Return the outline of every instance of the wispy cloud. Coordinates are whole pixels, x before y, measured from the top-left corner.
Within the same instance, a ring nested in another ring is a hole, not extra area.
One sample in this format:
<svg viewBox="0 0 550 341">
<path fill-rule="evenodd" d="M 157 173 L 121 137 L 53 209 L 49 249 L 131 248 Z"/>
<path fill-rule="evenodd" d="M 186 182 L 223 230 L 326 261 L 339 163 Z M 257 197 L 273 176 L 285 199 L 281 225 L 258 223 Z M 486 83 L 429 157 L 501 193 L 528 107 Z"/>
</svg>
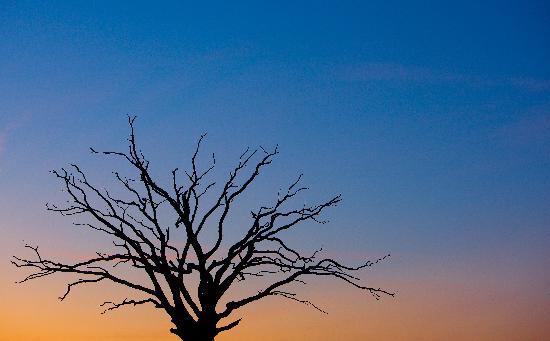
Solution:
<svg viewBox="0 0 550 341">
<path fill-rule="evenodd" d="M 352 81 L 389 81 L 409 83 L 432 84 L 461 84 L 476 87 L 489 87 L 506 86 L 531 91 L 550 91 L 550 79 L 539 79 L 527 77 L 513 77 L 509 76 L 499 77 L 493 77 L 478 75 L 464 74 L 425 67 L 407 65 L 391 63 L 362 63 L 341 68 L 339 72 L 339 77 L 345 80 Z"/>
<path fill-rule="evenodd" d="M 535 91 L 545 91 L 550 90 L 550 80 L 545 80 L 529 78 L 521 77 L 517 77 L 515 78 L 511 78 L 508 80 L 510 84 L 517 87 Z"/>
</svg>

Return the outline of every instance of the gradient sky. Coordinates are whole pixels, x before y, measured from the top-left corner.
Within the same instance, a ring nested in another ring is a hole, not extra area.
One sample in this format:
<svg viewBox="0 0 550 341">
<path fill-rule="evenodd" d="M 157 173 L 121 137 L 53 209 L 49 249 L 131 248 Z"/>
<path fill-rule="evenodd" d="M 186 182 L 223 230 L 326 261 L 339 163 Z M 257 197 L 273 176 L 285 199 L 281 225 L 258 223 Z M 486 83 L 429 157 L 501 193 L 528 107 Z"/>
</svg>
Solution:
<svg viewBox="0 0 550 341">
<path fill-rule="evenodd" d="M 70 222 L 45 211 L 44 203 L 64 200 L 59 185 L 47 171 L 77 162 L 100 183 L 110 183 L 110 170 L 118 165 L 90 155 L 88 148 L 124 149 L 127 114 L 138 115 L 137 129 L 142 148 L 163 175 L 176 166 L 185 167 L 197 137 L 208 131 L 205 153 L 216 152 L 220 165 L 229 167 L 246 146 L 280 146 L 281 155 L 243 204 L 249 210 L 301 172 L 311 189 L 306 198 L 312 200 L 341 192 L 345 201 L 327 214 L 332 223 L 318 227 L 310 225 L 290 236 L 307 250 L 323 245 L 328 252 L 352 263 L 391 252 L 393 258 L 364 274 L 365 282 L 397 292 L 397 297 L 379 300 L 331 281 L 321 281 L 301 293 L 329 312 L 328 316 L 298 304 L 270 299 L 245 311 L 242 324 L 219 340 L 373 340 L 550 340 L 550 16 L 550 6 L 543 1 L 440 2 L 416 4 L 389 1 L 355 2 L 276 2 L 270 5 L 253 2 L 211 2 L 200 5 L 181 2 L 64 2 L 0 1 L 0 341 L 176 340 L 168 332 L 169 321 L 160 312 L 143 306 L 101 315 L 100 303 L 124 292 L 112 287 L 82 288 L 62 304 L 57 300 L 68 278 L 46 279 L 23 285 L 13 284 L 24 275 L 9 264 L 10 255 L 21 255 L 26 241 L 59 258 L 72 259 L 93 251 L 102 238 L 73 228 Z"/>
</svg>

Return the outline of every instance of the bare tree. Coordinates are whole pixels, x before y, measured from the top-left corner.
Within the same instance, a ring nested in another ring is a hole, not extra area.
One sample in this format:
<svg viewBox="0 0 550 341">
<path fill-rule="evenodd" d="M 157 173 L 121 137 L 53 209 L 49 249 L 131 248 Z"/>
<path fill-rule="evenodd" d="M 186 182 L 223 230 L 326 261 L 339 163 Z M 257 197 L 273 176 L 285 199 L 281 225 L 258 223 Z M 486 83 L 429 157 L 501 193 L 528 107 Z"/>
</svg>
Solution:
<svg viewBox="0 0 550 341">
<path fill-rule="evenodd" d="M 314 205 L 304 205 L 298 208 L 287 208 L 289 201 L 307 188 L 300 186 L 301 175 L 283 193 L 279 193 L 271 207 L 264 206 L 251 213 L 251 222 L 246 234 L 230 245 L 225 246 L 227 238 L 226 221 L 234 202 L 251 184 L 278 153 L 277 148 L 270 151 L 263 149 L 245 151 L 217 194 L 209 193 L 216 187 L 214 182 L 205 182 L 215 165 L 214 155 L 211 165 L 201 171 L 197 165 L 197 157 L 204 134 L 198 141 L 191 163 L 190 171 L 185 173 L 186 185 L 179 184 L 178 169 L 172 170 L 171 185 L 164 187 L 152 177 L 148 161 L 137 147 L 134 131 L 134 118 L 129 118 L 130 129 L 128 152 L 91 152 L 124 159 L 137 174 L 137 179 L 126 178 L 117 172 L 113 172 L 126 197 L 122 198 L 108 190 L 99 188 L 89 182 L 84 172 L 77 166 L 52 172 L 61 182 L 69 198 L 65 206 L 47 205 L 47 209 L 68 216 L 87 216 L 85 222 L 80 221 L 75 224 L 99 231 L 111 238 L 114 245 L 109 252 L 98 252 L 87 260 L 74 263 L 60 262 L 44 258 L 36 247 L 26 245 L 36 256 L 32 259 L 13 257 L 14 266 L 33 269 L 21 282 L 61 273 L 76 274 L 78 279 L 69 284 L 60 299 L 64 300 L 76 285 L 112 282 L 135 290 L 142 298 L 102 303 L 105 312 L 129 305 L 151 304 L 168 313 L 174 326 L 170 331 L 185 341 L 211 341 L 220 333 L 238 325 L 241 319 L 226 321 L 237 309 L 268 296 L 277 296 L 302 303 L 323 311 L 309 301 L 301 299 L 287 289 L 295 282 L 303 283 L 305 277 L 326 276 L 336 278 L 371 294 L 377 299 L 384 295 L 394 295 L 386 290 L 362 285 L 353 272 L 373 265 L 389 256 L 366 262 L 356 267 L 346 266 L 333 259 L 319 257 L 321 249 L 308 256 L 291 247 L 281 238 L 281 233 L 307 221 L 324 223 L 320 216 L 327 208 L 337 205 L 341 200 L 340 194 Z M 237 299 L 229 299 L 228 290 L 238 283 L 261 276 L 268 283 L 253 295 Z M 141 272 L 147 280 L 139 282 L 127 276 L 128 268 Z M 211 240 L 206 242 L 200 237 L 208 228 L 213 231 Z M 206 206 L 201 202 L 207 192 L 214 200 Z"/>
</svg>

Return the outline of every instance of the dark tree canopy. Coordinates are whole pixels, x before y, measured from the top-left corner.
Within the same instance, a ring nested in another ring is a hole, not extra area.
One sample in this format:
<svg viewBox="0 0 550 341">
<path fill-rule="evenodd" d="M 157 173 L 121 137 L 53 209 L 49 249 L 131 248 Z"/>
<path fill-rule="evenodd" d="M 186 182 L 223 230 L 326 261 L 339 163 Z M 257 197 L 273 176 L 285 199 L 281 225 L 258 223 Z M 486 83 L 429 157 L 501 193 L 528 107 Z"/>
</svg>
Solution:
<svg viewBox="0 0 550 341">
<path fill-rule="evenodd" d="M 98 187 L 89 182 L 84 172 L 76 165 L 52 172 L 62 183 L 69 198 L 65 206 L 47 205 L 47 209 L 68 216 L 87 216 L 74 224 L 99 231 L 111 239 L 114 246 L 110 252 L 100 252 L 86 260 L 74 263 L 61 262 L 45 258 L 36 247 L 27 245 L 34 253 L 34 258 L 13 257 L 13 265 L 33 271 L 21 282 L 61 273 L 75 274 L 77 278 L 69 284 L 60 299 L 64 300 L 75 286 L 100 282 L 112 282 L 133 289 L 142 298 L 103 303 L 104 312 L 128 305 L 150 304 L 168 313 L 174 326 L 170 331 L 185 341 L 211 341 L 220 333 L 237 326 L 240 320 L 229 319 L 237 309 L 268 296 L 277 296 L 306 304 L 318 310 L 323 311 L 311 302 L 301 299 L 288 290 L 288 286 L 309 277 L 324 276 L 332 277 L 371 294 L 377 299 L 384 295 L 394 295 L 383 289 L 363 285 L 353 272 L 374 265 L 390 255 L 354 267 L 345 265 L 333 259 L 321 257 L 321 249 L 308 255 L 291 247 L 282 237 L 282 232 L 289 230 L 306 221 L 324 223 L 320 215 L 328 208 L 335 206 L 341 201 L 340 194 L 316 204 L 290 208 L 292 199 L 308 188 L 300 186 L 301 175 L 269 206 L 263 206 L 251 213 L 251 221 L 246 233 L 229 245 L 221 246 L 227 242 L 227 219 L 236 200 L 251 184 L 278 153 L 277 149 L 246 150 L 221 187 L 209 181 L 209 175 L 214 168 L 215 157 L 210 165 L 202 169 L 196 164 L 203 135 L 198 141 L 188 172 L 172 171 L 170 186 L 164 186 L 152 176 L 149 162 L 137 146 L 134 131 L 134 118 L 129 118 L 130 130 L 128 152 L 91 152 L 124 159 L 135 172 L 135 180 L 113 172 L 125 195 Z M 253 295 L 234 299 L 227 291 L 240 283 L 259 276 L 266 280 L 265 286 Z M 142 272 L 147 280 L 139 283 L 125 275 L 125 267 Z M 200 237 L 207 230 L 213 231 L 214 238 L 206 242 Z M 203 202 L 206 197 L 215 199 L 209 203 Z M 184 177 L 185 183 L 181 184 L 180 177 Z"/>
</svg>

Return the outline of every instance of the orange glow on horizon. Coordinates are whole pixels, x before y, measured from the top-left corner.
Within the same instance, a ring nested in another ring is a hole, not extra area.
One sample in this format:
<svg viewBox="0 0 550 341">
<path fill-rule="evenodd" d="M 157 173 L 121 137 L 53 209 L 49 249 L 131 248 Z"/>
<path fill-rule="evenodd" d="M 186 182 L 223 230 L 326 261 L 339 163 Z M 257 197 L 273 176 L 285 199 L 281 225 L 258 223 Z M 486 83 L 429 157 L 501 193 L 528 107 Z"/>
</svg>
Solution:
<svg viewBox="0 0 550 341">
<path fill-rule="evenodd" d="M 549 332 L 548 304 L 532 293 L 522 293 L 519 284 L 497 288 L 494 282 L 486 280 L 482 283 L 471 280 L 470 282 L 450 276 L 438 277 L 419 270 L 417 278 L 401 278 L 394 276 L 385 280 L 393 287 L 399 287 L 397 298 L 385 298 L 379 301 L 356 290 L 331 282 L 315 285 L 307 296 L 327 310 L 329 314 L 325 315 L 297 303 L 271 298 L 243 310 L 236 317 L 244 317 L 240 326 L 219 336 L 220 341 L 255 340 L 272 341 L 295 340 L 466 340 L 470 339 L 491 340 L 542 340 Z M 42 280 L 19 286 L 3 283 L 0 292 L 3 304 L 0 313 L 0 341 L 51 341 L 68 340 L 91 341 L 105 340 L 114 341 L 144 340 L 176 341 L 176 337 L 169 333 L 170 323 L 163 313 L 150 307 L 126 308 L 102 316 L 98 304 L 109 297 L 105 293 L 108 286 L 80 288 L 65 302 L 60 303 L 56 298 L 63 289 L 63 282 L 56 280 Z M 3 269 L 10 273 L 14 269 Z"/>
</svg>

